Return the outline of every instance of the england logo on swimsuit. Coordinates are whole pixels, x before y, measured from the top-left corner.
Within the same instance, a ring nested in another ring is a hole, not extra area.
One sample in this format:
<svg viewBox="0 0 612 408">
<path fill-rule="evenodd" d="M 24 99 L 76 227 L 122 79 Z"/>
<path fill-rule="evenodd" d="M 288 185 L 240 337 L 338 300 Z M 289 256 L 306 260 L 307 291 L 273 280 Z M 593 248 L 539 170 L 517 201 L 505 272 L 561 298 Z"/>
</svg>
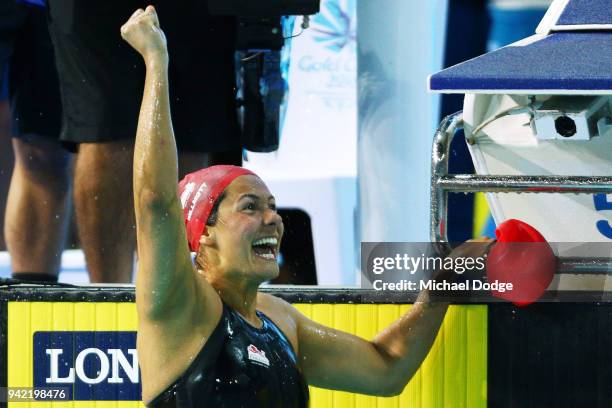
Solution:
<svg viewBox="0 0 612 408">
<path fill-rule="evenodd" d="M 266 366 L 264 367 L 269 367 L 270 364 L 268 359 L 265 355 L 265 352 L 260 350 L 255 346 L 252 344 L 250 344 L 247 349 L 248 351 L 248 358 L 253 362 L 259 365 Z"/>
</svg>

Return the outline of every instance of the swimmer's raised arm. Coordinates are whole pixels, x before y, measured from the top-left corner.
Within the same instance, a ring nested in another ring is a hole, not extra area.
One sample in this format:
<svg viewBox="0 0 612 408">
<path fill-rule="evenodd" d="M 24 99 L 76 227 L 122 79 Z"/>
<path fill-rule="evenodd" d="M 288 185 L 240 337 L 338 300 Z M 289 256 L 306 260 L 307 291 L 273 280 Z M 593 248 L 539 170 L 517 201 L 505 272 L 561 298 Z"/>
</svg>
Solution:
<svg viewBox="0 0 612 408">
<path fill-rule="evenodd" d="M 146 10 L 138 9 L 121 29 L 122 37 L 143 56 L 146 67 L 145 86 L 136 135 L 133 169 L 133 185 L 137 232 L 138 264 L 136 291 L 136 301 L 140 317 L 158 320 L 174 316 L 195 304 L 196 292 L 195 279 L 187 241 L 180 202 L 177 195 L 178 177 L 178 159 L 170 112 L 168 77 L 168 56 L 165 37 L 162 31 L 154 8 L 150 5 Z"/>
<path fill-rule="evenodd" d="M 302 315 L 290 305 L 286 305 L 290 314 L 294 316 L 297 324 L 300 363 L 309 384 L 320 387 L 373 395 L 386 396 L 399 395 L 416 372 L 427 355 L 435 339 L 448 307 L 447 303 L 429 301 L 429 292 L 423 291 L 415 303 L 408 312 L 381 332 L 371 341 L 318 324 Z M 450 256 L 481 256 L 487 245 L 467 243 L 457 248 Z"/>
</svg>

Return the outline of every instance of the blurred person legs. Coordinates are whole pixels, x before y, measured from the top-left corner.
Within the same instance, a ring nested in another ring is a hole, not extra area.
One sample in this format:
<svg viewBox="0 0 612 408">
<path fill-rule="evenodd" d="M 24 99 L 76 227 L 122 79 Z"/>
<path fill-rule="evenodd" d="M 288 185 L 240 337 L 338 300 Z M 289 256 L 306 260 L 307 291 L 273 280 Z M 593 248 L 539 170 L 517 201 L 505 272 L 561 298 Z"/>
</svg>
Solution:
<svg viewBox="0 0 612 408">
<path fill-rule="evenodd" d="M 4 64 L 8 70 L 8 85 L 12 115 L 13 148 L 15 160 L 6 206 L 4 231 L 7 247 L 11 256 L 12 273 L 15 278 L 47 281 L 56 281 L 61 263 L 61 256 L 65 240 L 70 208 L 70 154 L 57 139 L 60 131 L 61 107 L 57 77 L 53 60 L 53 51 L 47 28 L 44 9 L 10 2 L 4 5 L 0 25 L 0 47 Z"/>
<path fill-rule="evenodd" d="M 91 2 L 87 0 L 48 0 L 50 27 L 56 54 L 64 108 L 64 124 L 60 139 L 80 144 L 75 166 L 74 196 L 79 236 L 92 282 L 130 282 L 135 248 L 135 230 L 131 187 L 133 145 L 144 80 L 144 67 L 140 57 L 120 37 L 120 27 L 137 8 L 153 3 L 163 21 L 169 47 L 173 50 L 169 69 L 172 111 L 179 154 L 180 173 L 184 174 L 211 164 L 241 164 L 241 147 L 235 102 L 234 41 L 234 19 L 209 16 L 206 3 L 198 0 L 112 0 L 101 2 Z"/>
<path fill-rule="evenodd" d="M 55 142 L 45 137 L 31 134 L 21 139 L 13 139 L 13 146 L 15 157 L 15 164 L 8 196 L 5 217 L 5 237 L 11 257 L 13 276 L 17 278 L 50 281 L 56 281 L 61 264 L 61 255 L 64 247 L 69 217 L 70 205 L 69 154 Z"/>
<path fill-rule="evenodd" d="M 133 143 L 130 139 L 112 142 L 94 143 L 81 143 L 75 165 L 74 184 L 74 198 L 76 218 L 81 246 L 84 252 L 91 283 L 131 283 L 135 244 L 133 202 L 131 172 L 133 149 Z"/>
<path fill-rule="evenodd" d="M 11 145 L 10 122 L 10 110 L 8 96 L 8 72 L 5 66 L 0 66 L 0 83 L 3 85 L 0 88 L 0 214 L 3 214 L 6 207 L 6 197 L 8 192 L 14 159 Z M 0 250 L 6 250 L 6 246 L 4 234 L 0 232 Z M 0 217 L 0 231 L 4 231 L 4 219 Z"/>
</svg>

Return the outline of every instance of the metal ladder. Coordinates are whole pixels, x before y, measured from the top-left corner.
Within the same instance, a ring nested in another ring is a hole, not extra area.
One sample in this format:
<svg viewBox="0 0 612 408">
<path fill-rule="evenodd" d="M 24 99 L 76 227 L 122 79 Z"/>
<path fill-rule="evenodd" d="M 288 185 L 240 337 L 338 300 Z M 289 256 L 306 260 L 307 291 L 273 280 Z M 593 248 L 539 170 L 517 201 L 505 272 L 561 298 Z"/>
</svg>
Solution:
<svg viewBox="0 0 612 408">
<path fill-rule="evenodd" d="M 449 154 L 450 145 L 457 131 L 463 129 L 463 123 L 462 112 L 460 111 L 445 118 L 441 123 L 434 137 L 432 154 L 431 183 L 430 239 L 435 245 L 438 253 L 446 255 L 451 249 L 447 239 L 448 193 L 488 192 L 499 193 L 564 193 L 583 194 L 612 193 L 612 177 L 604 176 L 539 176 L 489 175 L 485 176 L 468 174 L 448 174 Z M 612 258 L 572 257 L 559 257 L 557 273 L 586 274 L 612 274 Z"/>
</svg>

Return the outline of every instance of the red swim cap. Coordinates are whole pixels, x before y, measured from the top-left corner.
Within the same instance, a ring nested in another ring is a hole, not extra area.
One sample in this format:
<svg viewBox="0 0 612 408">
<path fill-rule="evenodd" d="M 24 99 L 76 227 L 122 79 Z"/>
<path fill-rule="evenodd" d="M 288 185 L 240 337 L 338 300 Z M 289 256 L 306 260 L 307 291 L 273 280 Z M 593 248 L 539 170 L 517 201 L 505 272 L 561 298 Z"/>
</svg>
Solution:
<svg viewBox="0 0 612 408">
<path fill-rule="evenodd" d="M 215 204 L 222 193 L 229 184 L 236 178 L 243 175 L 255 175 L 254 173 L 244 168 L 230 165 L 216 165 L 188 174 L 179 184 L 179 194 L 180 200 L 183 210 L 189 248 L 193 252 L 197 252 L 200 244 L 199 241 L 201 236 L 206 233 L 206 223 Z"/>
</svg>

